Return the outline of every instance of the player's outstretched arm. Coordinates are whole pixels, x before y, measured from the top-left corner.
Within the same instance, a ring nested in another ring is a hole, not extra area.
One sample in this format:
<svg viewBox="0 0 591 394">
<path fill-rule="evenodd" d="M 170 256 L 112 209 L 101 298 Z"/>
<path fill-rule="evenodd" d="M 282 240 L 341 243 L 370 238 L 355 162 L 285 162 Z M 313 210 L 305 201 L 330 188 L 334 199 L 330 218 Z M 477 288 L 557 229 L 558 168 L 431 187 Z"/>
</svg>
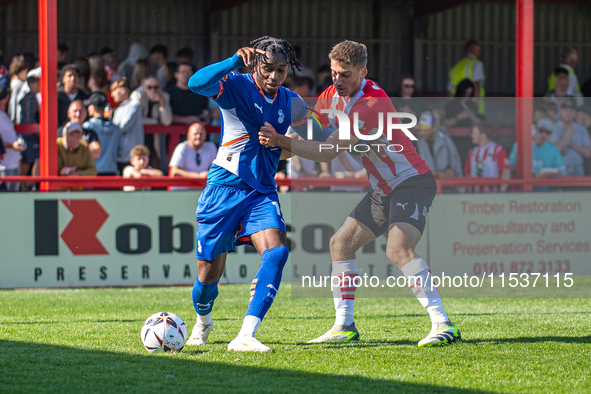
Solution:
<svg viewBox="0 0 591 394">
<path fill-rule="evenodd" d="M 310 141 L 302 139 L 299 135 L 295 134 L 288 136 L 278 134 L 270 123 L 265 122 L 265 125 L 259 130 L 259 142 L 263 145 L 269 147 L 276 146 L 284 150 L 290 151 L 294 155 L 319 162 L 328 162 L 332 160 L 344 151 L 348 149 L 359 141 L 359 138 L 352 135 L 349 140 L 343 141 L 339 141 L 339 134 L 338 130 L 332 133 L 325 142 Z"/>
<path fill-rule="evenodd" d="M 199 70 L 189 79 L 188 86 L 195 93 L 210 97 L 216 96 L 220 91 L 219 81 L 230 72 L 239 68 L 244 67 L 248 64 L 252 64 L 257 53 L 266 54 L 263 50 L 245 47 L 238 50 L 232 57 L 217 63 L 205 67 Z"/>
</svg>

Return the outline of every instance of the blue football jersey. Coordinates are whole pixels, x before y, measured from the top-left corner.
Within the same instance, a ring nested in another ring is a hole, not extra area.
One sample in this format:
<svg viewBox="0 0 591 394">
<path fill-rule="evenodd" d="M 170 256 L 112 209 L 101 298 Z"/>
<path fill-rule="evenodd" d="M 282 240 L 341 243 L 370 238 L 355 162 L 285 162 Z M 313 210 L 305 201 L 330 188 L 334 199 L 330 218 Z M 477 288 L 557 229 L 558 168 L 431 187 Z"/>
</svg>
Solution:
<svg viewBox="0 0 591 394">
<path fill-rule="evenodd" d="M 303 121 L 307 114 L 306 104 L 300 96 L 281 86 L 274 97 L 269 97 L 258 87 L 251 74 L 242 74 L 232 71 L 220 81 L 220 92 L 213 98 L 220 108 L 220 115 L 222 123 L 222 131 L 220 147 L 208 176 L 208 183 L 218 185 L 239 186 L 242 182 L 261 193 L 265 194 L 275 192 L 277 188 L 274 178 L 282 151 L 279 147 L 266 147 L 260 144 L 258 134 L 261 127 L 267 122 L 271 124 L 279 134 L 285 135 L 291 123 Z"/>
</svg>

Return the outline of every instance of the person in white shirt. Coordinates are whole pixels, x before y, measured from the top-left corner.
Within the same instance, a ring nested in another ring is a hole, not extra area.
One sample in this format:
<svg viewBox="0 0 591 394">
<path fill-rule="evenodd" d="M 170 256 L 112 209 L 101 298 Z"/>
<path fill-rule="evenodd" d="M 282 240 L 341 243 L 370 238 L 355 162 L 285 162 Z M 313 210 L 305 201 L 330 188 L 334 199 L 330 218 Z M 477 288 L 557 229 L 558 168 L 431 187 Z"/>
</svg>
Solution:
<svg viewBox="0 0 591 394">
<path fill-rule="evenodd" d="M 5 169 L 5 175 L 10 176 L 16 176 L 20 175 L 20 153 L 26 150 L 17 140 L 17 135 L 12 122 L 5 111 L 9 100 L 9 88 L 2 85 L 0 85 L 0 136 L 3 141 L 6 152 L 3 157 L 0 163 Z M 12 191 L 18 191 L 20 183 L 11 182 L 6 184 L 7 190 Z"/>
<path fill-rule="evenodd" d="M 175 149 L 169 164 L 169 174 L 172 176 L 178 176 L 201 179 L 206 179 L 209 169 L 217 154 L 217 148 L 214 143 L 205 141 L 207 136 L 205 126 L 201 123 L 193 123 L 189 128 L 187 134 L 187 140 L 179 144 Z M 172 189 L 185 189 L 187 188 L 174 187 Z"/>
</svg>

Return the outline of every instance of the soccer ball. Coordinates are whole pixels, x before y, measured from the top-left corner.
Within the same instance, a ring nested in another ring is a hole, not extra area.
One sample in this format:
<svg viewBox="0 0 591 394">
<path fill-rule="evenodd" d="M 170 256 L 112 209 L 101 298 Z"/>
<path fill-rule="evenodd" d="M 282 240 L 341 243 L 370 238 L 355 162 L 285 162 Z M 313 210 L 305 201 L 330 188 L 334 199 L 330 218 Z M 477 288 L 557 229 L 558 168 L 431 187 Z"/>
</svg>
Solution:
<svg viewBox="0 0 591 394">
<path fill-rule="evenodd" d="M 171 352 L 175 353 L 181 351 L 185 344 L 187 336 L 187 329 L 185 324 L 181 318 L 174 314 L 169 312 L 159 312 L 152 315 L 145 321 L 141 331 L 141 340 L 144 346 L 149 353 Z"/>
</svg>

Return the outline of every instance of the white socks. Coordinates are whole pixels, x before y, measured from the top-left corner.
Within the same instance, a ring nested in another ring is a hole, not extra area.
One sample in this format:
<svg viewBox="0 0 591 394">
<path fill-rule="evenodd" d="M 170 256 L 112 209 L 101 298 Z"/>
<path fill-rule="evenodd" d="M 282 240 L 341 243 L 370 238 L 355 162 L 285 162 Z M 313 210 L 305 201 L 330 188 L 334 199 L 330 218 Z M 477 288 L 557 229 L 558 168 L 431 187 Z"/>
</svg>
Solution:
<svg viewBox="0 0 591 394">
<path fill-rule="evenodd" d="M 339 286 L 333 288 L 333 293 L 336 315 L 335 325 L 339 325 L 348 326 L 354 322 L 354 308 L 356 287 L 354 285 L 355 279 L 359 273 L 356 259 L 349 260 L 333 261 L 331 276 L 340 278 Z"/>
<path fill-rule="evenodd" d="M 198 314 L 197 315 L 197 323 L 199 323 L 202 325 L 208 325 L 212 323 L 211 313 L 208 314 L 203 316 Z"/>
<path fill-rule="evenodd" d="M 407 282 L 422 306 L 426 308 L 430 316 L 432 323 L 441 323 L 449 321 L 442 304 L 437 288 L 432 285 L 432 276 L 428 266 L 422 258 L 417 257 L 407 263 L 401 268 L 402 272 L 407 279 Z"/>
<path fill-rule="evenodd" d="M 239 336 L 253 337 L 261 322 L 261 319 L 255 316 L 249 315 L 248 315 L 244 318 L 242 327 L 238 335 Z"/>
</svg>

